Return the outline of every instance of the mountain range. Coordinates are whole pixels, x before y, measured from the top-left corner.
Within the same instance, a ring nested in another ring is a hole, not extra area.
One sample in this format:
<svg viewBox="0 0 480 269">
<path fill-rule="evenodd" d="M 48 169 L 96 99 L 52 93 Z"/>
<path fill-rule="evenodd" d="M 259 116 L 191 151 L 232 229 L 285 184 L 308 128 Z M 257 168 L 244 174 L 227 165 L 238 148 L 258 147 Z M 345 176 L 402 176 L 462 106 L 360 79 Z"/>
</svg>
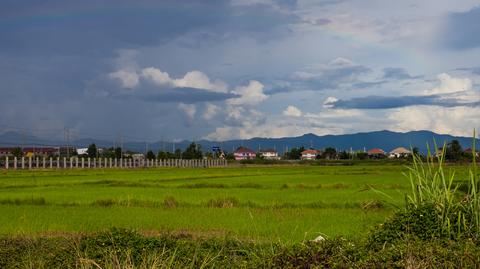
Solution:
<svg viewBox="0 0 480 269">
<path fill-rule="evenodd" d="M 445 143 L 455 139 L 459 141 L 463 148 L 467 148 L 471 147 L 472 141 L 472 137 L 463 137 L 444 134 L 439 134 L 429 131 L 394 132 L 385 130 L 350 134 L 320 136 L 310 133 L 295 137 L 271 138 L 255 138 L 239 140 L 231 140 L 219 142 L 215 141 L 204 140 L 194 141 L 202 146 L 203 151 L 209 151 L 215 146 L 221 147 L 224 151 L 231 152 L 239 146 L 244 146 L 254 150 L 275 148 L 280 154 L 294 147 L 300 147 L 321 149 L 327 147 L 332 147 L 338 150 L 361 150 L 375 148 L 379 148 L 388 151 L 400 146 L 408 148 L 416 147 L 424 154 L 427 150 L 427 142 L 432 149 L 434 140 L 439 147 Z M 0 146 L 56 146 L 65 145 L 65 141 L 51 140 L 30 135 L 14 132 L 7 132 L 0 135 Z M 172 151 L 179 148 L 184 150 L 192 141 L 184 140 L 176 143 L 164 141 L 159 141 L 152 143 L 133 141 L 125 141 L 122 147 L 126 150 L 141 152 L 145 152 L 147 149 L 155 152 L 159 150 Z M 78 147 L 86 147 L 93 142 L 100 147 L 111 147 L 115 145 L 110 141 L 92 138 L 84 138 L 71 141 L 68 144 Z M 476 144 L 479 145 L 479 139 L 476 139 Z"/>
</svg>

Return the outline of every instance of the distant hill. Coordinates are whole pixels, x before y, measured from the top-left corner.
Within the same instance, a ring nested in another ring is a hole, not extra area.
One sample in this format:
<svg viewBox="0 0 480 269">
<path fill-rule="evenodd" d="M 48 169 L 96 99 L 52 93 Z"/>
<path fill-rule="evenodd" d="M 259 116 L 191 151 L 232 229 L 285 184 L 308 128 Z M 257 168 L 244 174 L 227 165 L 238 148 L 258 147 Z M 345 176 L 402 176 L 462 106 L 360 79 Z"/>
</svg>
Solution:
<svg viewBox="0 0 480 269">
<path fill-rule="evenodd" d="M 388 131 L 375 131 L 362 133 L 339 135 L 332 135 L 318 136 L 311 133 L 296 137 L 272 138 L 254 138 L 242 140 L 230 140 L 221 142 L 205 140 L 195 141 L 201 145 L 204 151 L 208 151 L 214 146 L 219 146 L 229 153 L 239 146 L 243 146 L 248 147 L 254 150 L 270 148 L 275 148 L 278 152 L 283 153 L 287 149 L 294 147 L 316 148 L 321 149 L 327 147 L 333 147 L 339 150 L 360 150 L 374 148 L 380 148 L 386 151 L 402 146 L 407 148 L 414 147 L 418 147 L 421 152 L 426 152 L 427 148 L 426 146 L 427 142 L 433 147 L 434 139 L 439 147 L 444 143 L 455 139 L 459 141 L 463 148 L 467 148 L 471 147 L 472 137 L 461 137 L 435 133 L 428 131 L 413 131 L 404 133 Z M 8 132 L 0 135 L 0 146 L 10 146 L 19 145 L 30 146 L 63 145 L 63 141 L 48 140 L 29 135 L 12 132 Z M 161 150 L 172 151 L 177 148 L 184 149 L 192 142 L 185 140 L 176 143 L 159 141 L 152 143 L 129 141 L 123 143 L 124 149 L 141 152 L 144 152 L 146 148 L 156 151 Z M 85 138 L 72 141 L 71 144 L 78 147 L 86 147 L 91 143 L 95 143 L 101 147 L 113 147 L 112 141 L 90 138 Z M 480 145 L 478 138 L 477 145 Z"/>
</svg>

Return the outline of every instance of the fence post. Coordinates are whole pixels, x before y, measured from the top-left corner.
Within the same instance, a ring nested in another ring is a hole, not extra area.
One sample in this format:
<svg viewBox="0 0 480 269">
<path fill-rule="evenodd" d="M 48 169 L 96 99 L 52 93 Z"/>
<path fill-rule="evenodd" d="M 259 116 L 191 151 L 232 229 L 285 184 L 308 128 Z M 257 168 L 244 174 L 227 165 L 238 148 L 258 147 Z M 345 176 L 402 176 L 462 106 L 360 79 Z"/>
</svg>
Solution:
<svg viewBox="0 0 480 269">
<path fill-rule="evenodd" d="M 8 156 L 6 156 L 5 161 L 5 169 L 7 169 L 8 171 L 9 167 L 9 160 Z"/>
<path fill-rule="evenodd" d="M 43 157 L 42 166 L 44 170 L 46 167 L 46 157 Z"/>
<path fill-rule="evenodd" d="M 17 157 L 14 157 L 14 170 L 18 169 L 17 168 Z"/>
<path fill-rule="evenodd" d="M 57 169 L 61 168 L 60 167 L 60 157 L 57 157 L 57 161 L 56 166 L 57 164 Z"/>
</svg>

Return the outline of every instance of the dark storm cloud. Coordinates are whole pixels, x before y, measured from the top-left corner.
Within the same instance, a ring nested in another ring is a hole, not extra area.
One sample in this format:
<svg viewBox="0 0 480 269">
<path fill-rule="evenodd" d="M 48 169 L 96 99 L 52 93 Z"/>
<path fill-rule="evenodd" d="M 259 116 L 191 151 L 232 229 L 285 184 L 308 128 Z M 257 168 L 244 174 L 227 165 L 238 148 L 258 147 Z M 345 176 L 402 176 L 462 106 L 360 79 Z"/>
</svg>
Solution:
<svg viewBox="0 0 480 269">
<path fill-rule="evenodd" d="M 44 1 L 38 2 L 16 1 L 8 1 L 2 4 L 0 26 L 0 48 L 14 52 L 25 51 L 29 53 L 78 54 L 93 54 L 102 56 L 106 53 L 110 53 L 119 48 L 130 48 L 142 45 L 151 45 L 167 41 L 185 33 L 202 27 L 215 26 L 220 21 L 228 20 L 228 9 L 218 1 L 211 4 L 196 4 L 192 1 L 163 1 L 159 2 L 145 1 L 115 1 L 115 5 L 108 1 L 102 0 L 98 1 L 89 0 L 80 2 L 74 1 Z"/>
<path fill-rule="evenodd" d="M 383 81 L 372 81 L 370 82 L 366 81 L 355 83 L 352 86 L 352 88 L 363 89 L 365 89 L 380 86 L 384 84 L 390 82 L 386 80 L 381 80 Z"/>
<path fill-rule="evenodd" d="M 237 95 L 189 88 L 177 89 L 136 89 L 128 93 L 105 79 L 106 75 L 116 70 L 119 50 L 128 49 L 139 50 L 161 46 L 171 42 L 177 47 L 197 48 L 199 44 L 214 44 L 223 42 L 227 38 L 246 36 L 263 42 L 282 34 L 295 17 L 277 12 L 270 7 L 234 7 L 227 1 L 198 1 L 190 0 L 180 1 L 168 0 L 156 1 L 144 0 L 132 1 L 88 0 L 82 1 L 60 0 L 30 1 L 5 0 L 0 2 L 0 94 L 0 111 L 1 123 L 15 126 L 38 125 L 46 128 L 68 126 L 106 131 L 121 129 L 126 133 L 144 129 L 152 134 L 167 126 L 176 126 L 169 129 L 169 135 L 173 136 L 188 132 L 192 135 L 200 135 L 208 132 L 200 127 L 190 131 L 183 126 L 176 102 L 189 103 L 224 101 Z M 202 64 L 178 55 L 178 63 L 185 63 L 178 72 L 190 71 L 189 64 L 199 68 Z M 280 6 L 287 8 L 295 2 L 286 0 Z M 188 41 L 178 41 L 188 35 Z"/>
<path fill-rule="evenodd" d="M 163 89 L 157 90 L 154 94 L 150 92 L 149 94 L 143 95 L 139 97 L 141 99 L 145 101 L 158 102 L 174 102 L 191 103 L 204 102 L 223 101 L 227 99 L 239 97 L 240 96 L 230 93 L 226 93 L 214 92 L 202 89 L 190 88 L 175 88 L 173 89 Z"/>
<path fill-rule="evenodd" d="M 448 19 L 446 28 L 440 37 L 440 42 L 450 48 L 453 49 L 459 50 L 475 48 L 480 46 L 480 7 L 476 7 L 468 11 L 459 13 L 452 13 Z"/>
<path fill-rule="evenodd" d="M 320 70 L 306 71 L 296 72 L 293 76 L 293 80 L 289 82 L 291 85 L 287 87 L 274 87 L 266 90 L 265 93 L 270 94 L 285 93 L 302 90 L 320 91 L 339 88 L 339 87 L 348 85 L 353 86 L 358 82 L 358 77 L 362 75 L 370 73 L 372 70 L 366 66 L 360 65 L 351 65 L 339 66 L 330 64 Z"/>
<path fill-rule="evenodd" d="M 389 68 L 384 68 L 383 70 L 384 76 L 383 74 L 383 79 L 398 80 L 414 79 L 421 78 L 421 76 L 411 76 L 405 69 L 401 68 L 387 67 Z"/>
<path fill-rule="evenodd" d="M 130 100 L 145 102 L 164 103 L 191 103 L 208 102 L 223 101 L 232 98 L 236 98 L 241 96 L 232 93 L 216 92 L 210 90 L 197 88 L 185 87 L 179 87 L 175 88 L 164 86 L 159 86 L 151 82 L 141 79 L 139 84 L 133 89 L 122 88 L 120 81 L 112 79 L 107 76 L 103 76 L 92 83 L 85 91 L 87 96 L 100 100 L 112 98 L 128 102 Z"/>
<path fill-rule="evenodd" d="M 468 103 L 462 102 L 455 98 L 445 98 L 439 95 L 428 95 L 424 96 L 401 96 L 397 97 L 377 96 L 371 96 L 340 100 L 327 103 L 324 104 L 333 108 L 354 109 L 387 109 L 411 106 L 420 105 L 432 105 L 445 107 L 468 106 L 479 106 L 480 102 L 472 102 Z"/>
</svg>

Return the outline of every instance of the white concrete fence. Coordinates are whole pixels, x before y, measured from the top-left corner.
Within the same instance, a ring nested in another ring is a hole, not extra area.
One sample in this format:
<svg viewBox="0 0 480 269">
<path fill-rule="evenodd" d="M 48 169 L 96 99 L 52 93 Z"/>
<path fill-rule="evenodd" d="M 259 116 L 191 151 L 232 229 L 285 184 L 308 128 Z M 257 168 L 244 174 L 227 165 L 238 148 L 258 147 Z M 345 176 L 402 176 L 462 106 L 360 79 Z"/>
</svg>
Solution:
<svg viewBox="0 0 480 269">
<path fill-rule="evenodd" d="M 153 160 L 143 159 L 140 160 L 128 159 L 96 158 L 82 158 L 74 157 L 68 158 L 64 157 L 46 158 L 45 157 L 41 158 L 37 157 L 32 158 L 20 157 L 22 158 L 10 157 L 5 157 L 3 160 L 3 168 L 16 170 L 19 169 L 81 169 L 104 168 L 140 168 L 163 167 L 179 167 L 198 168 L 219 167 L 223 167 L 227 166 L 227 161 L 223 159 L 157 159 Z"/>
</svg>

